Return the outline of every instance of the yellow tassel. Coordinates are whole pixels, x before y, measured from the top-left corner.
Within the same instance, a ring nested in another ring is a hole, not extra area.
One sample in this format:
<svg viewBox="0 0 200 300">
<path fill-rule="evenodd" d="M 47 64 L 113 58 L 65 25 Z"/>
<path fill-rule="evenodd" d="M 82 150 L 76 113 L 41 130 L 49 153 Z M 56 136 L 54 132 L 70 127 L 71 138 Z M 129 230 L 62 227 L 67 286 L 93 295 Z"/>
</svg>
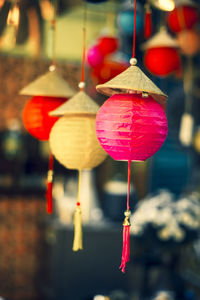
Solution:
<svg viewBox="0 0 200 300">
<path fill-rule="evenodd" d="M 79 205 L 77 205 L 74 215 L 74 236 L 73 247 L 73 251 L 83 250 L 82 241 L 82 224 L 81 213 L 81 209 Z"/>
</svg>

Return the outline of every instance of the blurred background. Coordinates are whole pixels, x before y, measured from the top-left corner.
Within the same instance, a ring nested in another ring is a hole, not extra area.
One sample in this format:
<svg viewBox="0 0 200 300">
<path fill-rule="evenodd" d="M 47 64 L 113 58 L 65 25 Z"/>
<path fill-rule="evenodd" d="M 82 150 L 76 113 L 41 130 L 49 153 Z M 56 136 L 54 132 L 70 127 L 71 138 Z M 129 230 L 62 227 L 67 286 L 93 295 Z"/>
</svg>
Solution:
<svg viewBox="0 0 200 300">
<path fill-rule="evenodd" d="M 179 0 L 137 0 L 136 23 L 136 54 L 138 65 L 168 96 L 166 107 L 169 129 L 167 138 L 161 149 L 146 162 L 132 162 L 131 197 L 132 222 L 131 231 L 131 258 L 124 275 L 119 270 L 122 246 L 122 231 L 123 213 L 126 208 L 127 180 L 127 163 L 115 161 L 109 158 L 92 171 L 83 171 L 81 192 L 83 211 L 84 251 L 72 252 L 73 230 L 73 214 L 76 202 L 77 186 L 77 172 L 65 168 L 55 160 L 53 189 L 54 209 L 53 215 L 47 215 L 45 197 L 49 152 L 48 142 L 38 141 L 26 131 L 22 119 L 23 108 L 30 97 L 18 95 L 20 90 L 48 70 L 54 52 L 58 72 L 74 90 L 78 91 L 81 74 L 82 42 L 82 31 L 85 3 L 87 8 L 86 39 L 86 92 L 101 106 L 107 97 L 96 92 L 95 86 L 99 83 L 104 83 L 126 69 L 132 56 L 134 1 L 116 0 L 89 0 L 85 2 L 78 0 L 0 0 L 0 217 L 0 299 L 13 300 L 68 300 L 145 300 L 149 299 L 164 300 L 200 300 L 200 96 L 200 44 L 199 1 Z M 151 45 L 145 47 L 150 39 L 164 30 L 174 42 L 168 42 L 167 36 L 157 39 L 156 53 L 151 52 Z M 100 41 L 107 37 L 112 37 L 111 45 L 107 39 L 103 52 L 99 50 Z M 153 26 L 146 26 L 149 21 Z"/>
</svg>

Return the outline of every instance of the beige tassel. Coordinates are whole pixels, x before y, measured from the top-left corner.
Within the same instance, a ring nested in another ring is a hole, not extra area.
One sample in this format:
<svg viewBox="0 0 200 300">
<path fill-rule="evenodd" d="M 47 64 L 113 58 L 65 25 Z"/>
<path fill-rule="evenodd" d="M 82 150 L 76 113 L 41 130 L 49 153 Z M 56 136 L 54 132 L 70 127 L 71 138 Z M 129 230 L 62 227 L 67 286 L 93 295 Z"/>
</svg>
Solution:
<svg viewBox="0 0 200 300">
<path fill-rule="evenodd" d="M 73 250 L 74 251 L 82 250 L 83 249 L 82 240 L 82 221 L 80 201 L 80 194 L 81 176 L 81 170 L 79 170 L 79 172 L 78 177 L 79 175 L 78 182 L 78 189 L 77 200 L 76 209 L 74 213 L 74 233 Z"/>
<path fill-rule="evenodd" d="M 77 206 L 74 215 L 74 236 L 73 247 L 73 251 L 83 250 L 82 241 L 82 226 L 81 209 L 80 204 L 78 201 Z"/>
</svg>

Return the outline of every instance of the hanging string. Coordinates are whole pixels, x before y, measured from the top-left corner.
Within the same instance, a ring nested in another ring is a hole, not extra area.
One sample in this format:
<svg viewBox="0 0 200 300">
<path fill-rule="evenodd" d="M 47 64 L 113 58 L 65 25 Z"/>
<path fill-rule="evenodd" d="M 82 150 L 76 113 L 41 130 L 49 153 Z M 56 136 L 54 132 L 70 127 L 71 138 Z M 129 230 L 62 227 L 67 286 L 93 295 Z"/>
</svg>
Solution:
<svg viewBox="0 0 200 300">
<path fill-rule="evenodd" d="M 81 176 L 82 172 L 80 169 L 78 172 L 78 187 L 77 198 L 76 209 L 74 215 L 74 233 L 73 250 L 74 251 L 82 250 L 83 249 L 82 240 L 82 226 L 81 209 L 80 197 L 81 183 Z"/>
<path fill-rule="evenodd" d="M 52 55 L 51 64 L 50 68 L 53 69 L 55 68 L 56 62 L 55 63 L 56 59 L 56 25 L 57 13 L 58 5 L 57 0 L 54 0 L 54 13 L 53 17 L 51 21 L 52 37 Z"/>
<path fill-rule="evenodd" d="M 131 161 L 128 161 L 128 184 L 127 199 L 127 210 L 128 212 L 130 208 L 129 203 L 130 189 L 130 181 L 131 167 Z"/>
<path fill-rule="evenodd" d="M 127 201 L 127 209 L 124 214 L 125 216 L 125 218 L 123 224 L 123 243 L 122 256 L 120 268 L 121 269 L 124 274 L 125 272 L 126 263 L 130 260 L 130 220 L 131 213 L 129 205 L 130 186 L 130 182 L 131 166 L 131 161 L 128 161 L 128 182 Z"/>
<path fill-rule="evenodd" d="M 85 86 L 85 82 L 84 84 L 85 78 L 85 68 L 86 52 L 86 31 L 87 15 L 87 6 L 85 0 L 84 2 L 84 6 L 83 23 L 83 29 L 82 27 L 83 33 L 83 39 L 82 54 L 82 58 L 81 75 L 81 82 L 79 84 L 79 89 L 83 91 Z"/>
<path fill-rule="evenodd" d="M 135 0 L 134 9 L 134 22 L 133 37 L 133 51 L 132 58 L 135 58 L 135 46 L 136 32 L 136 0 Z"/>
</svg>

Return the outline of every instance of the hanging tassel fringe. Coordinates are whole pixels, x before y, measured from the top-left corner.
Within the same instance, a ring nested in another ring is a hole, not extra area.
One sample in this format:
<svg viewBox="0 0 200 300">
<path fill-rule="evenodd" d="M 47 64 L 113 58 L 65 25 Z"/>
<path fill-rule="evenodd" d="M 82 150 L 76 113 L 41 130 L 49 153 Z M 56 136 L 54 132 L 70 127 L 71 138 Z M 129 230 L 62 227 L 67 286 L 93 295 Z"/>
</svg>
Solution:
<svg viewBox="0 0 200 300">
<path fill-rule="evenodd" d="M 54 155 L 50 154 L 49 161 L 49 170 L 47 174 L 47 187 L 46 194 L 47 204 L 47 208 L 46 206 L 47 212 L 48 214 L 52 214 L 53 210 L 53 206 L 52 189 L 53 173 L 53 156 Z"/>
<path fill-rule="evenodd" d="M 77 202 L 76 211 L 75 209 L 74 218 L 74 236 L 73 247 L 73 251 L 83 250 L 82 239 L 82 226 L 81 209 L 80 204 L 81 203 Z"/>
<path fill-rule="evenodd" d="M 146 39 L 150 38 L 152 34 L 152 14 L 149 4 L 146 4 L 146 6 L 145 10 L 146 10 L 145 14 L 144 29 L 144 35 Z"/>
<path fill-rule="evenodd" d="M 125 273 L 126 262 L 127 264 L 128 260 L 129 262 L 130 256 L 130 222 L 129 218 L 130 220 L 131 212 L 129 211 L 127 211 L 124 213 L 125 217 L 123 224 L 123 246 L 122 255 L 121 264 L 119 268 L 120 268 L 123 273 Z"/>
</svg>

